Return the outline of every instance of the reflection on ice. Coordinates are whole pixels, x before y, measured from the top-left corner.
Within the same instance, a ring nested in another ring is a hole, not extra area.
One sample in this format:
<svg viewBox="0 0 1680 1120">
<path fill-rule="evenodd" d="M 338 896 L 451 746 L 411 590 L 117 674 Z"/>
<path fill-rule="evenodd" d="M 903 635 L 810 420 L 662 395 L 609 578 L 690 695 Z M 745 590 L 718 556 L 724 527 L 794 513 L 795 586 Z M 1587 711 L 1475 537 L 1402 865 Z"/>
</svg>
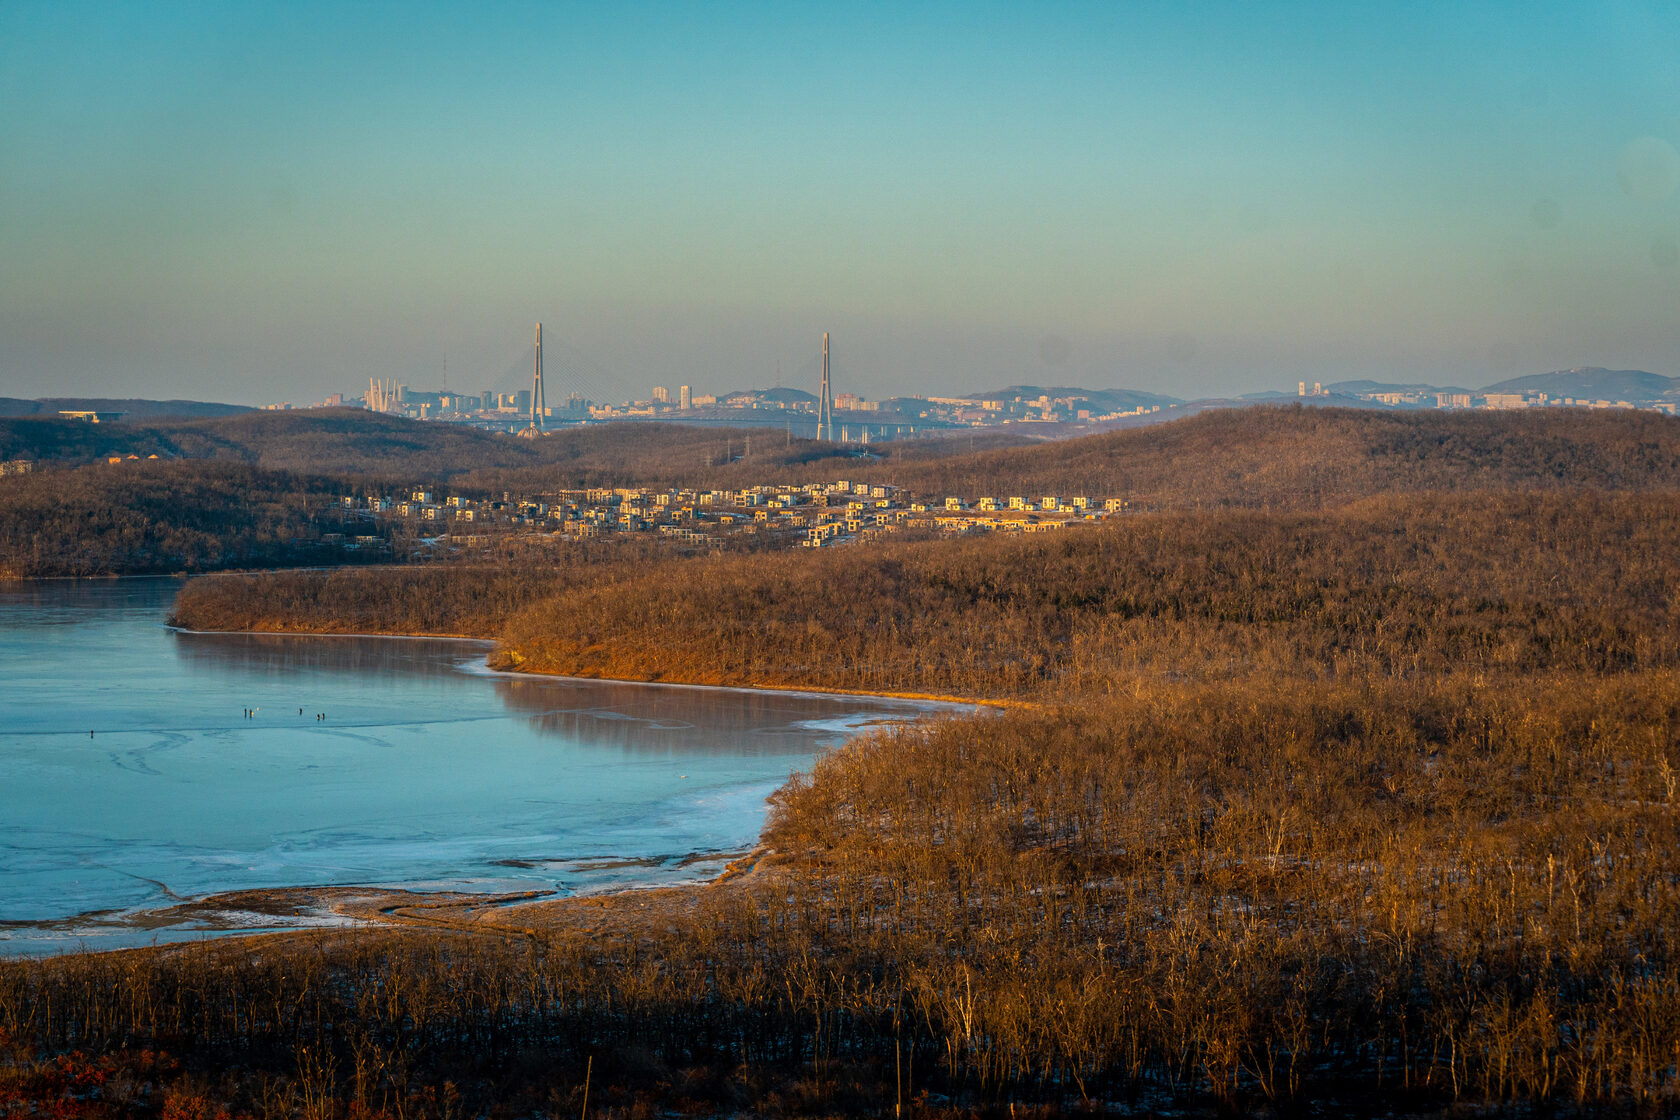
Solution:
<svg viewBox="0 0 1680 1120">
<path fill-rule="evenodd" d="M 489 650 L 491 643 L 452 639 L 416 638 L 384 638 L 376 640 L 343 636 L 308 637 L 278 634 L 198 633 L 171 631 L 173 654 L 178 661 L 207 672 L 257 676 L 270 675 L 292 677 L 301 672 L 355 673 L 374 683 L 385 677 L 409 679 L 450 676 L 456 672 L 455 661 L 466 650 Z"/>
</svg>

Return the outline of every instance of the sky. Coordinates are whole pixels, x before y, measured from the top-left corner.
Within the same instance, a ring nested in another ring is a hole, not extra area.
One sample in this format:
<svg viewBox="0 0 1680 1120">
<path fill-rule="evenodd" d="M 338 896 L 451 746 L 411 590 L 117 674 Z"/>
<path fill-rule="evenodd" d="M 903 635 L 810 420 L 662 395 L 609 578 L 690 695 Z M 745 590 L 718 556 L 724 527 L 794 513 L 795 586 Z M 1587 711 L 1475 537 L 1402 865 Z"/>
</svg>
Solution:
<svg viewBox="0 0 1680 1120">
<path fill-rule="evenodd" d="M 528 383 L 532 327 L 541 320 L 550 397 L 647 398 L 653 385 L 693 384 L 696 393 L 814 381 L 822 331 L 832 332 L 836 391 L 954 395 L 1019 383 L 1141 389 L 1189 399 L 1359 378 L 1478 386 L 1511 376 L 1587 364 L 1680 375 L 1680 5 L 1665 3 L 1092 3 L 602 4 L 106 3 L 0 0 L 0 396 L 104 396 L 303 403 L 380 378 L 469 391 Z"/>
</svg>

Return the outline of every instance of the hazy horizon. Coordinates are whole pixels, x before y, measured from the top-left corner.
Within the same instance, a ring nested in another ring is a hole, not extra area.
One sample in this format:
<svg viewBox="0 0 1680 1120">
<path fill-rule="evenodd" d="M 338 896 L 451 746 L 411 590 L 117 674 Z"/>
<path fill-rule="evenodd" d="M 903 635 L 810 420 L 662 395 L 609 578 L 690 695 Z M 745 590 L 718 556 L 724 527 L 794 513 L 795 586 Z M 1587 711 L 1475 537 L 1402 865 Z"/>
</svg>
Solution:
<svg viewBox="0 0 1680 1120">
<path fill-rule="evenodd" d="M 381 377 L 472 392 L 523 376 L 533 323 L 543 321 L 551 386 L 617 400 L 688 382 L 697 392 L 808 383 L 822 331 L 834 333 L 836 388 L 876 397 L 909 391 L 952 395 L 1018 383 L 1130 388 L 1194 399 L 1358 378 L 1480 385 L 1580 365 L 1680 373 L 1680 72 L 1680 10 L 1653 4 L 1415 6 L 1379 13 L 1333 5 L 874 5 L 799 12 L 769 5 L 508 6 L 471 14 L 446 5 L 196 6 L 10 2 L 0 13 L 0 395 L 307 401 Z"/>
</svg>

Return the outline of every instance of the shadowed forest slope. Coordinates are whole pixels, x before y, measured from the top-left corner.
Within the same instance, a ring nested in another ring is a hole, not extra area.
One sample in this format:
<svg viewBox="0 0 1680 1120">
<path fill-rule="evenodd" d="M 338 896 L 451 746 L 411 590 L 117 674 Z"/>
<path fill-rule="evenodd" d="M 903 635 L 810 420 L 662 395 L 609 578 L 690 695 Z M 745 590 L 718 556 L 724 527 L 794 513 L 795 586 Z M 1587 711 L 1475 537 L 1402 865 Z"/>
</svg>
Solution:
<svg viewBox="0 0 1680 1120">
<path fill-rule="evenodd" d="M 139 420 L 174 419 L 232 416 L 252 411 L 248 406 L 182 399 L 161 400 L 141 398 L 49 398 L 27 399 L 0 396 L 0 417 L 32 417 L 57 419 L 61 410 L 121 412 L 126 423 Z"/>
<path fill-rule="evenodd" d="M 207 570 L 230 566 L 259 566 L 299 563 L 315 559 L 303 543 L 342 527 L 330 508 L 343 487 L 341 480 L 255 468 L 239 462 L 149 461 L 121 465 L 37 473 L 0 479 L 0 571 L 11 576 L 78 576 Z"/>
<path fill-rule="evenodd" d="M 620 486 L 636 484 L 701 484 L 714 473 L 731 474 L 729 462 L 742 456 L 748 438 L 757 442 L 752 463 L 736 464 L 736 474 L 835 456 L 834 446 L 790 438 L 771 428 L 726 430 L 679 424 L 625 423 L 560 429 L 535 441 L 457 424 L 429 423 L 351 409 L 295 411 L 252 411 L 225 418 L 147 423 L 93 424 L 56 418 L 0 418 L 0 457 L 73 465 L 113 455 L 235 460 L 270 469 L 359 475 L 436 484 L 481 471 L 483 478 L 461 480 L 463 488 Z M 851 451 L 840 450 L 840 461 L 851 462 Z"/>
<path fill-rule="evenodd" d="M 521 465 L 537 461 L 529 442 L 470 428 L 423 423 L 357 410 L 344 409 L 301 412 L 253 411 L 229 417 L 184 421 L 94 425 L 70 420 L 29 418 L 0 420 L 0 456 L 50 461 L 83 462 L 109 455 L 157 455 L 167 458 L 234 460 L 270 469 L 338 473 L 392 474 L 423 480 L 443 478 L 476 465 Z"/>
</svg>

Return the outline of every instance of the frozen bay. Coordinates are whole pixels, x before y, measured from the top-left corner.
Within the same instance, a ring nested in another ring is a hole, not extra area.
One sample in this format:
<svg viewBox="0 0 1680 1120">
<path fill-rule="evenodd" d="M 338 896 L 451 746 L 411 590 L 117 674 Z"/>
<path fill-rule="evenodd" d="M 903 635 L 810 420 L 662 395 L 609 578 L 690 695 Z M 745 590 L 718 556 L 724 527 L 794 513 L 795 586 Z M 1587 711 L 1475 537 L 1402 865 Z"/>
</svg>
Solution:
<svg viewBox="0 0 1680 1120">
<path fill-rule="evenodd" d="M 723 857 L 752 847 L 764 820 L 767 795 L 821 751 L 872 723 L 916 717 L 932 705 L 887 699 L 502 676 L 482 670 L 486 644 L 450 640 L 178 633 L 163 626 L 178 580 L 0 582 L 0 953 L 111 947 L 193 935 L 191 921 L 138 929 L 133 916 L 213 893 L 268 888 L 355 884 L 492 892 L 537 890 L 565 893 L 680 881 L 715 873 Z"/>
</svg>

